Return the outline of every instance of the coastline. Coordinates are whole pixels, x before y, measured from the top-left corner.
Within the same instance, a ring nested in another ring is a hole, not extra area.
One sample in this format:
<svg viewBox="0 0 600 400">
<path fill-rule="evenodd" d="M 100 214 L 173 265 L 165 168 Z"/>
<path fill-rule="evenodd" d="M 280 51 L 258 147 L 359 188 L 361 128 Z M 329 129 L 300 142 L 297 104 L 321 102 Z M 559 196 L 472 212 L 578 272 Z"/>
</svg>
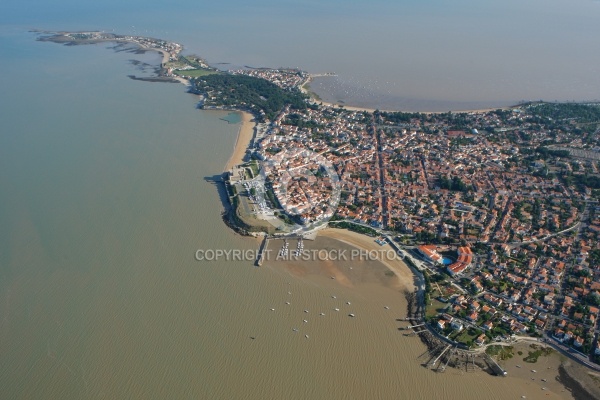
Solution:
<svg viewBox="0 0 600 400">
<path fill-rule="evenodd" d="M 301 92 L 309 96 L 311 101 L 316 104 L 320 104 L 327 107 L 337 108 L 341 107 L 347 110 L 372 113 L 378 111 L 393 113 L 394 112 L 404 112 L 400 110 L 388 110 L 364 107 L 346 105 L 344 104 L 340 104 L 323 101 L 315 92 L 306 88 L 306 86 L 309 86 L 313 79 L 313 76 L 309 76 L 306 80 L 299 85 L 298 88 Z M 517 106 L 506 106 L 504 107 L 500 107 L 479 109 L 457 110 L 451 113 L 484 113 L 497 110 L 509 110 Z M 415 113 L 430 115 L 447 113 L 447 111 L 415 111 Z"/>
<path fill-rule="evenodd" d="M 322 103 L 322 105 L 330 107 L 337 108 L 341 107 L 347 110 L 354 111 L 361 111 L 368 112 L 372 113 L 376 111 L 387 112 L 391 113 L 398 112 L 403 112 L 405 111 L 393 110 L 389 110 L 377 109 L 362 107 L 350 106 L 342 104 L 337 104 L 325 102 L 321 100 L 317 100 L 311 96 L 311 99 L 316 103 Z M 462 110 L 452 111 L 452 113 L 484 113 L 494 111 L 499 109 L 502 110 L 509 110 L 515 106 L 511 106 L 509 107 L 501 107 L 482 109 L 478 109 Z M 446 114 L 448 111 L 415 111 L 415 113 L 422 114 L 430 115 L 441 114 Z"/>
<path fill-rule="evenodd" d="M 226 164 L 226 170 L 242 162 L 251 142 L 256 124 L 252 122 L 252 114 L 234 109 L 232 111 L 239 112 L 242 116 L 233 151 Z M 374 238 L 361 234 L 341 229 L 330 228 L 320 231 L 319 235 L 331 238 L 360 249 L 380 251 L 390 249 L 386 246 L 380 246 L 374 242 Z M 416 288 L 415 283 L 418 278 L 404 262 L 400 261 L 392 261 L 380 260 L 383 265 L 395 274 L 398 279 L 398 289 L 403 288 L 407 290 L 413 290 Z M 349 110 L 374 112 L 374 109 L 355 107 L 322 102 L 322 104 L 333 107 L 342 107 Z M 471 113 L 485 112 L 490 110 L 469 110 L 465 111 L 454 111 L 457 113 Z M 144 50 L 151 50 L 159 52 L 163 57 L 163 61 L 169 54 L 158 49 L 148 48 Z M 187 80 L 180 78 L 174 78 L 187 85 Z M 423 112 L 423 114 L 440 114 L 444 112 Z"/>
<path fill-rule="evenodd" d="M 237 139 L 230 157 L 225 166 L 225 171 L 228 171 L 236 165 L 242 163 L 247 150 L 253 137 L 256 124 L 253 120 L 252 114 L 244 111 L 239 111 L 235 111 L 240 113 L 242 118 L 238 132 Z"/>
<path fill-rule="evenodd" d="M 389 245 L 381 246 L 374 241 L 374 238 L 358 233 L 343 229 L 331 228 L 327 228 L 319 231 L 317 236 L 323 236 L 328 237 L 366 251 L 386 251 L 391 249 Z M 384 256 L 377 260 L 395 274 L 398 280 L 398 285 L 397 289 L 403 289 L 410 292 L 414 292 L 417 287 L 415 284 L 415 279 L 419 279 L 413 273 L 407 264 L 399 260 L 387 260 Z"/>
</svg>

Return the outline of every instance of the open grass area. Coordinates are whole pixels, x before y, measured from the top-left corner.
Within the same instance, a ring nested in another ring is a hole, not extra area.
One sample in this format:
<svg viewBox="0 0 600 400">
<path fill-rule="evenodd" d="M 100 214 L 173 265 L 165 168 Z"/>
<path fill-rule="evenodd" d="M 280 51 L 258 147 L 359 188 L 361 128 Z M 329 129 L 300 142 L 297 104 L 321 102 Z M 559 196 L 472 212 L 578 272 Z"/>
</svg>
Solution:
<svg viewBox="0 0 600 400">
<path fill-rule="evenodd" d="M 463 343 L 470 346 L 480 334 L 481 333 L 474 330 L 468 329 L 463 329 L 458 335 L 453 338 L 453 339 L 457 342 Z"/>
<path fill-rule="evenodd" d="M 426 312 L 426 316 L 428 317 L 432 317 L 444 311 L 444 310 L 447 306 L 447 304 L 440 301 L 436 299 L 432 299 L 428 305 L 427 304 Z"/>
<path fill-rule="evenodd" d="M 205 69 L 191 69 L 189 70 L 177 70 L 173 71 L 176 75 L 181 76 L 186 76 L 195 78 L 196 77 L 206 76 L 209 75 L 218 74 L 221 72 Z"/>
</svg>

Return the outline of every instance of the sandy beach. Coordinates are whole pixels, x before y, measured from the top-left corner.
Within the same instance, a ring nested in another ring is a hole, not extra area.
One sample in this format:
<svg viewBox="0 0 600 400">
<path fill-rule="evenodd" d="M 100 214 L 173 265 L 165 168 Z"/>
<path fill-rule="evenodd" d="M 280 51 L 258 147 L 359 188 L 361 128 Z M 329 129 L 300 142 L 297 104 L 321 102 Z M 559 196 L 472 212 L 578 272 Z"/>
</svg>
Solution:
<svg viewBox="0 0 600 400">
<path fill-rule="evenodd" d="M 337 104 L 329 103 L 319 100 L 313 100 L 318 103 L 321 103 L 325 106 L 333 107 L 336 108 L 341 107 L 347 110 L 354 111 L 364 111 L 372 113 L 378 110 L 377 109 L 361 107 L 350 106 L 342 104 Z M 483 113 L 492 111 L 500 109 L 505 110 L 510 109 L 510 107 L 498 107 L 494 108 L 480 109 L 465 110 L 461 110 L 451 111 L 454 113 Z M 448 111 L 418 111 L 418 113 L 423 114 L 444 114 Z M 380 109 L 377 111 L 388 112 L 403 112 L 400 110 L 386 110 Z"/>
<path fill-rule="evenodd" d="M 241 112 L 242 116 L 242 119 L 235 146 L 233 151 L 225 167 L 225 170 L 229 170 L 234 166 L 242 162 L 249 144 L 253 136 L 255 124 L 253 121 L 253 116 L 249 113 L 245 112 Z"/>
<path fill-rule="evenodd" d="M 375 242 L 373 238 L 358 233 L 343 229 L 329 228 L 319 231 L 318 235 L 331 238 L 358 248 L 370 251 L 384 251 L 391 250 L 390 245 L 381 246 Z M 415 277 L 410 269 L 405 263 L 400 260 L 392 260 L 387 257 L 381 257 L 377 259 L 391 271 L 395 274 L 402 289 L 409 291 L 414 291 L 415 287 L 414 283 Z"/>
</svg>

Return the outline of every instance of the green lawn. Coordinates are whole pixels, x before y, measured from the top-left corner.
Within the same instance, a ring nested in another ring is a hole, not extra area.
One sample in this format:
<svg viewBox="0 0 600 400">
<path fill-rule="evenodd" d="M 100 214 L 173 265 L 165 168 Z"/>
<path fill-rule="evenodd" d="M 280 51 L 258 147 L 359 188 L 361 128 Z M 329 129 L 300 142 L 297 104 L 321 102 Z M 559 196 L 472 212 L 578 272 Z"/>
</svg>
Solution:
<svg viewBox="0 0 600 400">
<path fill-rule="evenodd" d="M 436 315 L 439 313 L 444 311 L 444 310 L 447 306 L 447 304 L 441 302 L 436 299 L 432 299 L 430 305 L 427 305 L 426 310 L 426 315 L 427 317 L 431 317 Z"/>
<path fill-rule="evenodd" d="M 192 69 L 190 70 L 175 70 L 174 73 L 180 76 L 198 77 L 210 75 L 214 74 L 218 74 L 221 72 L 211 70 L 203 69 Z"/>
<path fill-rule="evenodd" d="M 454 339 L 455 341 L 466 344 L 470 342 L 472 343 L 480 334 L 481 333 L 477 332 L 473 334 L 470 333 L 468 329 L 463 329 Z"/>
</svg>

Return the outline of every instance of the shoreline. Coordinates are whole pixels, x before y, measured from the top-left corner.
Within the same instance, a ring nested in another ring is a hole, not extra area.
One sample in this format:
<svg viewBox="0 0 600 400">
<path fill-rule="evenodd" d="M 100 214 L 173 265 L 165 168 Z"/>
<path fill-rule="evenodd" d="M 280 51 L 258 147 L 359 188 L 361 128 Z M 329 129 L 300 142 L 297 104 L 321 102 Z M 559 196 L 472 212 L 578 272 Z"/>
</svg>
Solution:
<svg viewBox="0 0 600 400">
<path fill-rule="evenodd" d="M 338 108 L 343 108 L 347 110 L 368 112 L 372 113 L 376 111 L 386 112 L 390 113 L 399 112 L 416 113 L 430 115 L 447 113 L 449 111 L 411 111 L 391 110 L 387 110 L 374 108 L 354 106 L 329 102 L 322 100 L 317 93 L 305 87 L 309 86 L 313 79 L 313 76 L 310 76 L 297 87 L 303 93 L 309 96 L 310 100 L 315 104 L 320 104 L 327 107 Z M 453 113 L 484 113 L 499 110 L 508 110 L 519 106 L 517 105 L 488 108 L 476 109 L 460 110 L 450 111 Z"/>
<path fill-rule="evenodd" d="M 226 110 L 242 114 L 240 124 L 233 150 L 225 166 L 225 171 L 242 162 L 248 150 L 254 134 L 256 123 L 252 121 L 253 117 L 250 113 L 233 108 Z M 389 249 L 389 247 L 381 246 L 374 242 L 373 238 L 362 234 L 341 229 L 327 228 L 317 234 L 334 239 L 360 249 L 373 250 Z M 413 291 L 421 285 L 415 285 L 419 278 L 404 261 L 379 260 L 387 269 L 394 273 L 398 280 L 398 288 L 402 287 L 409 291 Z M 300 90 L 309 95 L 311 100 L 329 107 L 340 107 L 348 110 L 372 112 L 377 111 L 373 109 L 334 104 L 317 100 L 314 94 L 302 87 L 310 82 L 310 78 L 300 86 Z M 162 55 L 163 64 L 169 58 L 169 53 L 163 50 L 136 44 L 145 51 L 155 51 Z M 518 106 L 509 107 L 459 111 L 453 111 L 453 113 L 483 113 L 499 109 L 507 110 Z M 180 77 L 172 77 L 178 81 L 187 85 L 189 81 Z M 447 112 L 417 112 L 423 114 L 444 114 Z"/>
<path fill-rule="evenodd" d="M 256 124 L 253 120 L 254 117 L 249 113 L 245 111 L 233 110 L 232 111 L 240 113 L 242 118 L 233 150 L 225 166 L 224 171 L 228 171 L 235 166 L 243 162 L 243 159 L 246 153 L 254 135 L 254 131 Z"/>
<path fill-rule="evenodd" d="M 317 237 L 322 236 L 334 239 L 354 247 L 368 251 L 378 251 L 391 249 L 390 245 L 381 246 L 374 241 L 374 238 L 355 232 L 344 229 L 332 228 L 326 228 L 319 231 Z M 410 268 L 405 262 L 398 260 L 393 260 L 379 259 L 378 261 L 395 274 L 401 287 L 398 287 L 410 292 L 413 292 L 419 288 L 415 285 L 415 281 L 418 277 L 414 275 Z"/>
</svg>

